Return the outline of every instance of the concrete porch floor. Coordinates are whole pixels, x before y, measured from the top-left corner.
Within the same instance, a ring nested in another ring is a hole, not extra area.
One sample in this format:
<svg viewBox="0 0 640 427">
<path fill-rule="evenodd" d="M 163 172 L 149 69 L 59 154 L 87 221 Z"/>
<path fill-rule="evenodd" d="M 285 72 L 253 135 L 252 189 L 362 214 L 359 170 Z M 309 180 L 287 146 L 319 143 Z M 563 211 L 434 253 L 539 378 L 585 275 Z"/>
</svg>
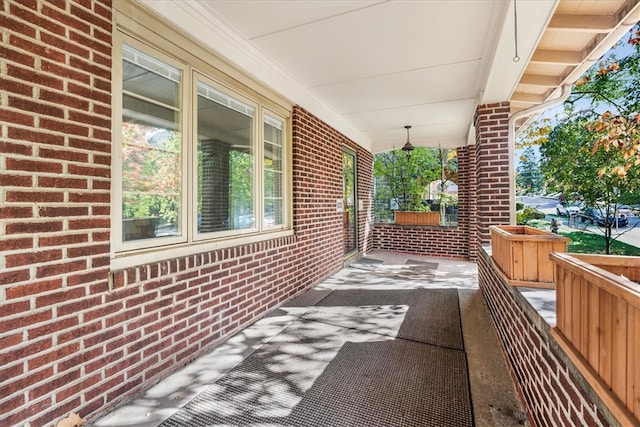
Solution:
<svg viewBox="0 0 640 427">
<path fill-rule="evenodd" d="M 519 426 L 528 424 L 507 369 L 484 299 L 477 285 L 477 269 L 475 264 L 463 261 L 375 251 L 351 262 L 348 266 L 309 291 L 279 308 L 219 346 L 145 391 L 89 424 L 102 427 L 145 426 L 265 425 L 346 426 Z"/>
</svg>

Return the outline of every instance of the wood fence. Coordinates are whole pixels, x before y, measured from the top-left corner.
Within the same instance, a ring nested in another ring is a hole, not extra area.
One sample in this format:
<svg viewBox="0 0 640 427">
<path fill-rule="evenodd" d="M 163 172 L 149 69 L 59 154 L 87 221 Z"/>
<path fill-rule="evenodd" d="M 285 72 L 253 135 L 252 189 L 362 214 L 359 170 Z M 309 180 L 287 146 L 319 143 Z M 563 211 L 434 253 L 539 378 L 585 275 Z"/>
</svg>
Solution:
<svg viewBox="0 0 640 427">
<path fill-rule="evenodd" d="M 553 331 L 553 335 L 622 425 L 640 425 L 640 283 L 640 257 L 628 257 L 553 253 L 550 258 L 555 264 L 555 274 L 557 298 L 557 324 Z"/>
</svg>

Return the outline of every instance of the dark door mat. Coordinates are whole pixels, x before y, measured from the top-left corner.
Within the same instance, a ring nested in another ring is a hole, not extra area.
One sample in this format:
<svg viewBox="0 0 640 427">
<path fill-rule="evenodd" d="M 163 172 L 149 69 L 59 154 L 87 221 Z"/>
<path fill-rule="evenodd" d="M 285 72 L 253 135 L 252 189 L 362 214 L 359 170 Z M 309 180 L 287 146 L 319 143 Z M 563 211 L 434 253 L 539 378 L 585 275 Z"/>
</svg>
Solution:
<svg viewBox="0 0 640 427">
<path fill-rule="evenodd" d="M 309 389 L 346 342 L 381 341 L 385 338 L 378 335 L 318 322 L 300 320 L 294 322 L 221 377 L 159 426 L 167 427 L 232 426 L 278 426 L 287 425 L 287 417 L 302 398 L 305 391 Z"/>
<path fill-rule="evenodd" d="M 345 310 L 342 317 L 335 316 L 333 312 L 327 312 L 324 320 L 321 307 L 363 307 L 380 306 L 380 312 L 384 313 L 392 308 L 406 307 L 406 313 L 395 337 L 460 350 L 464 349 L 457 289 L 423 289 L 401 290 L 378 290 L 356 289 L 354 290 L 336 290 L 318 303 L 317 308 L 309 311 L 304 318 L 335 324 L 339 326 L 358 328 L 356 320 L 360 320 L 362 327 L 369 332 L 375 332 L 368 318 L 355 319 L 348 319 L 342 324 L 341 319 L 348 314 L 355 316 L 368 315 L 366 310 L 356 311 Z"/>
<path fill-rule="evenodd" d="M 420 266 L 424 268 L 435 269 L 437 269 L 439 265 L 437 262 L 429 262 L 427 261 L 415 260 L 410 259 L 405 262 L 406 265 L 413 265 Z"/>
<path fill-rule="evenodd" d="M 346 342 L 323 370 L 310 365 L 316 378 L 311 387 L 306 382 L 303 359 L 283 364 L 281 346 L 269 346 L 270 351 L 256 352 L 160 425 L 166 427 L 242 426 L 285 426 L 316 427 L 349 426 L 355 427 L 434 426 L 473 426 L 466 360 L 463 352 L 402 340 L 367 342 Z M 292 362 L 299 365 L 295 369 L 287 368 Z"/>
<path fill-rule="evenodd" d="M 356 263 L 373 264 L 381 264 L 385 261 L 373 258 L 361 257 L 356 262 Z"/>
<path fill-rule="evenodd" d="M 296 407 L 288 418 L 292 426 L 357 426 L 368 427 L 419 426 L 423 427 L 436 426 L 473 426 L 473 421 L 465 356 L 463 352 L 430 346 L 403 340 L 393 340 L 384 342 L 346 343 Z"/>
<path fill-rule="evenodd" d="M 359 259 L 349 264 L 348 267 L 351 268 L 361 269 L 368 270 L 374 270 L 378 267 L 384 263 L 384 261 L 372 258 L 359 258 Z"/>
</svg>

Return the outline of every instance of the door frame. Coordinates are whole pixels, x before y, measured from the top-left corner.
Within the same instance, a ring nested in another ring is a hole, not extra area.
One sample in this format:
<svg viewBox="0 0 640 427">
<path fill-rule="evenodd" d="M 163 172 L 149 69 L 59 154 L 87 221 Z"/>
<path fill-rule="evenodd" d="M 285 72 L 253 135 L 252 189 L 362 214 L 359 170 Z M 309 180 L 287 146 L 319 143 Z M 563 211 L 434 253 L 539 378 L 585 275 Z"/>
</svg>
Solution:
<svg viewBox="0 0 640 427">
<path fill-rule="evenodd" d="M 345 192 L 345 181 L 344 154 L 352 156 L 353 160 L 353 183 L 354 187 L 353 192 L 354 192 L 353 209 L 354 220 L 355 246 L 352 250 L 346 253 L 345 228 L 348 223 L 348 216 L 346 223 L 343 219 L 343 254 L 345 259 L 350 258 L 359 253 L 359 216 L 358 183 L 358 175 L 357 170 L 358 160 L 356 151 L 346 146 L 343 146 L 342 151 L 342 178 L 343 186 L 342 190 L 343 208 L 343 215 L 348 213 L 348 204 L 346 203 Z"/>
</svg>

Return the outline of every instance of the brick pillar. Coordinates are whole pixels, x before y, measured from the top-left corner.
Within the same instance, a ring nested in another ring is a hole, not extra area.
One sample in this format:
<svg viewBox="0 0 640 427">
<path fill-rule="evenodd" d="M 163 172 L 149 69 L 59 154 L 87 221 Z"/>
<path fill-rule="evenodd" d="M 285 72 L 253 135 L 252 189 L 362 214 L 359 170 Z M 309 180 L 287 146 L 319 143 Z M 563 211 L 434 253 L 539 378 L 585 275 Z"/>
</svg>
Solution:
<svg viewBox="0 0 640 427">
<path fill-rule="evenodd" d="M 508 142 L 508 123 L 510 108 L 509 102 L 503 102 L 478 106 L 475 117 L 476 141 L 476 196 L 477 232 L 478 244 L 485 245 L 490 242 L 489 225 L 511 224 L 513 220 L 512 206 L 513 188 L 510 171 L 512 162 Z"/>
<path fill-rule="evenodd" d="M 477 190 L 476 159 L 476 145 L 467 145 L 469 146 L 457 148 L 458 160 L 458 187 L 459 191 L 458 196 L 458 222 L 460 230 L 464 230 L 467 244 L 467 252 L 470 261 L 477 261 L 477 229 L 477 202 L 476 198 Z"/>
</svg>

